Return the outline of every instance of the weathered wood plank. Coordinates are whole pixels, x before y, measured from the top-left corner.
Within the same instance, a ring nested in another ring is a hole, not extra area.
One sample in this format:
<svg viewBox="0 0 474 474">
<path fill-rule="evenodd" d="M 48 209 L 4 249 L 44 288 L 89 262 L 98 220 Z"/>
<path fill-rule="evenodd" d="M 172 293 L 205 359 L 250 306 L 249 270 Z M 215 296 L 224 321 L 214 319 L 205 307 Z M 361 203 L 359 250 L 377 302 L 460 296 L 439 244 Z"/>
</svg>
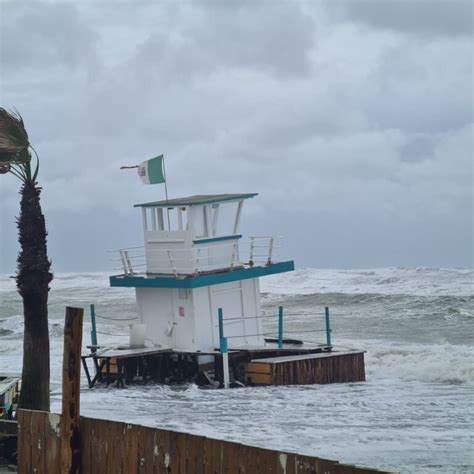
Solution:
<svg viewBox="0 0 474 474">
<path fill-rule="evenodd" d="M 44 412 L 32 411 L 31 414 L 31 471 L 40 474 L 44 474 L 46 471 L 45 458 L 46 460 L 44 428 L 45 422 Z"/>
<path fill-rule="evenodd" d="M 107 472 L 108 450 L 108 442 L 109 430 L 108 428 L 109 424 L 104 420 L 98 420 L 99 422 L 97 426 L 98 430 L 97 434 L 98 436 L 97 440 L 98 442 L 98 450 L 99 454 L 100 464 L 97 468 L 100 472 Z"/>
<path fill-rule="evenodd" d="M 192 472 L 196 474 L 204 474 L 204 465 L 205 461 L 204 456 L 204 445 L 205 437 L 196 435 L 189 435 L 187 438 L 187 451 L 186 472 Z"/>
<path fill-rule="evenodd" d="M 278 460 L 277 464 L 276 469 L 277 474 L 296 474 L 296 458 L 297 458 L 296 454 L 292 453 L 278 452 Z"/>
<path fill-rule="evenodd" d="M 204 442 L 205 456 L 205 460 L 204 473 L 208 474 L 222 473 L 222 441 L 213 439 L 206 438 Z"/>
<path fill-rule="evenodd" d="M 171 432 L 170 435 L 171 459 L 171 471 L 174 474 L 186 474 L 186 454 L 187 434 L 178 432 Z"/>
<path fill-rule="evenodd" d="M 18 418 L 18 468 L 19 472 L 27 473 L 31 472 L 31 411 L 19 410 L 17 418 Z"/>
<path fill-rule="evenodd" d="M 259 456 L 260 448 L 255 447 L 251 446 L 242 445 L 240 450 L 241 454 L 240 465 L 240 474 L 251 474 L 260 472 L 259 467 Z"/>
<path fill-rule="evenodd" d="M 327 472 L 331 474 L 333 474 L 337 472 L 336 470 L 338 466 L 338 461 L 334 460 L 325 459 L 317 458 L 312 458 L 316 460 L 315 461 L 316 468 L 316 472 Z"/>
<path fill-rule="evenodd" d="M 169 472 L 168 469 L 170 466 L 171 452 L 171 448 L 170 431 L 166 430 L 158 430 L 157 432 L 156 443 L 158 447 L 158 464 L 155 463 L 155 473 L 158 474 Z"/>
<path fill-rule="evenodd" d="M 45 464 L 47 473 L 60 472 L 60 454 L 61 446 L 60 423 L 60 414 L 47 413 L 47 419 L 44 421 L 45 425 L 44 429 L 45 441 Z"/>
<path fill-rule="evenodd" d="M 247 377 L 251 383 L 258 384 L 288 385 L 297 384 L 322 384 L 365 381 L 364 352 L 354 352 L 352 353 L 330 353 L 283 357 L 267 358 L 265 364 L 259 364 L 263 367 L 267 364 L 270 370 L 269 374 L 261 372 L 259 373 L 246 372 Z M 250 364 L 259 365 L 258 359 L 254 359 Z"/>
<path fill-rule="evenodd" d="M 307 456 L 298 455 L 296 465 L 296 474 L 316 474 L 320 472 L 324 472 L 326 474 L 333 474 L 331 470 L 319 471 L 316 469 L 315 458 Z"/>
<path fill-rule="evenodd" d="M 80 380 L 82 340 L 83 308 L 76 308 L 66 307 L 66 314 L 64 330 L 64 343 L 63 358 L 62 381 L 62 405 L 61 428 L 61 468 L 60 472 L 64 474 L 75 474 L 79 472 L 80 462 L 80 448 L 79 425 L 80 403 Z"/>
<path fill-rule="evenodd" d="M 270 364 L 266 363 L 252 362 L 250 362 L 245 365 L 245 369 L 246 373 L 259 373 L 270 374 L 271 372 L 271 368 Z"/>
<path fill-rule="evenodd" d="M 143 427 L 140 431 L 140 435 L 138 445 L 139 468 L 138 472 L 141 474 L 153 474 L 154 470 L 154 465 L 155 459 L 154 452 L 155 438 L 155 434 L 156 430 L 152 428 Z"/>
<path fill-rule="evenodd" d="M 127 458 L 123 469 L 124 473 L 137 473 L 139 464 L 138 455 L 138 446 L 139 432 L 142 427 L 135 425 L 127 425 L 128 452 L 126 454 Z"/>
<path fill-rule="evenodd" d="M 90 443 L 90 464 L 91 472 L 96 472 L 100 463 L 99 453 L 98 438 L 99 437 L 97 420 L 91 420 Z"/>
<path fill-rule="evenodd" d="M 109 474 L 120 473 L 121 471 L 120 447 L 123 441 L 118 437 L 116 432 L 119 425 L 115 422 L 109 422 L 107 425 L 107 436 L 108 440 L 107 445 L 107 459 L 104 474 Z M 101 432 L 102 436 L 104 434 Z"/>
<path fill-rule="evenodd" d="M 117 423 L 117 427 L 115 431 L 116 441 L 116 446 L 115 450 L 116 454 L 117 471 L 126 474 L 127 464 L 127 459 L 128 449 L 123 449 L 128 447 L 128 425 L 124 423 Z"/>
<path fill-rule="evenodd" d="M 222 443 L 222 474 L 239 474 L 239 463 L 240 451 L 241 445 L 237 443 L 224 441 Z"/>
<path fill-rule="evenodd" d="M 340 464 L 336 464 L 334 467 L 334 473 L 337 474 L 356 474 L 360 472 L 355 466 Z"/>
<path fill-rule="evenodd" d="M 105 359 L 109 359 L 109 372 L 111 375 L 115 375 L 118 373 L 118 369 L 117 358 L 115 357 L 105 358 L 103 357 L 99 357 L 98 356 L 97 361 L 100 365 L 101 362 L 105 360 L 107 363 L 107 360 Z"/>
<path fill-rule="evenodd" d="M 103 420 L 80 418 L 81 448 L 80 468 L 82 474 L 110 473 L 119 474 L 159 474 L 163 473 L 176 474 L 190 473 L 197 474 L 297 474 L 303 473 L 326 474 L 372 474 L 384 472 L 372 469 L 337 463 L 337 461 L 243 445 L 237 443 L 203 437 L 185 433 L 180 433 Z M 60 417 L 49 413 L 20 410 L 18 416 L 19 456 L 19 472 L 55 473 L 60 471 Z"/>
<path fill-rule="evenodd" d="M 279 452 L 277 451 L 260 448 L 259 453 L 259 468 L 262 473 L 275 474 L 277 471 L 277 464 L 279 461 Z"/>
<path fill-rule="evenodd" d="M 91 451 L 90 447 L 92 435 L 92 426 L 93 420 L 88 418 L 80 417 L 81 449 L 81 474 L 93 474 L 91 467 Z"/>
</svg>

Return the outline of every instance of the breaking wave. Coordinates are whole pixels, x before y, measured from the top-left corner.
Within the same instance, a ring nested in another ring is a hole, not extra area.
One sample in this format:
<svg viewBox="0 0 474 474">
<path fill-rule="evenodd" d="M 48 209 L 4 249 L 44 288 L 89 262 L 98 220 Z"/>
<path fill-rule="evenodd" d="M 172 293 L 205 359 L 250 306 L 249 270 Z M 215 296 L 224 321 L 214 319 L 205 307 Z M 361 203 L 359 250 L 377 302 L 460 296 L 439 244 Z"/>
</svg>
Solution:
<svg viewBox="0 0 474 474">
<path fill-rule="evenodd" d="M 470 269 L 420 268 L 377 268 L 379 269 L 356 270 L 312 269 L 297 270 L 291 273 L 275 275 L 262 279 L 261 288 L 263 292 L 286 295 L 327 293 L 366 294 L 433 296 L 472 296 L 474 292 L 474 270 Z"/>
<path fill-rule="evenodd" d="M 368 377 L 379 380 L 387 379 L 392 381 L 396 380 L 413 382 L 414 381 L 431 383 L 454 384 L 474 384 L 474 347 L 466 345 L 456 345 L 448 344 L 432 345 L 381 343 L 369 342 L 363 346 L 367 349 L 366 362 Z"/>
</svg>

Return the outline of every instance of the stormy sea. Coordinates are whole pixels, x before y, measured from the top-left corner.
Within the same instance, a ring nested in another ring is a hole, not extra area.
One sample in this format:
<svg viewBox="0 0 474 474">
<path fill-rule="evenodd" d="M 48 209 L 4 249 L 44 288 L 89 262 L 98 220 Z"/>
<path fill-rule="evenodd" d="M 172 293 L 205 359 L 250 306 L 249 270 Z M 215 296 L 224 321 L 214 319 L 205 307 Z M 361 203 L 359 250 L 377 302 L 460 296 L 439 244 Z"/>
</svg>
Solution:
<svg viewBox="0 0 474 474">
<path fill-rule="evenodd" d="M 356 270 L 302 269 L 291 273 L 262 278 L 261 285 L 265 331 L 275 332 L 277 306 L 285 307 L 285 328 L 292 336 L 308 341 L 325 342 L 323 308 L 330 307 L 333 346 L 366 350 L 366 383 L 303 386 L 242 388 L 230 390 L 202 390 L 193 385 L 173 387 L 152 385 L 128 387 L 123 390 L 101 387 L 88 390 L 84 377 L 81 398 L 81 414 L 90 416 L 196 433 L 270 448 L 290 450 L 349 463 L 410 473 L 474 473 L 474 402 L 474 271 L 470 269 L 385 268 Z M 64 309 L 66 305 L 85 307 L 84 346 L 89 343 L 90 320 L 87 307 L 94 302 L 98 316 L 99 343 L 107 345 L 128 343 L 128 323 L 137 316 L 134 291 L 126 288 L 108 288 L 108 273 L 64 273 L 55 275 L 50 294 L 50 318 L 52 411 L 60 411 L 61 368 Z M 16 291 L 14 279 L 6 274 L 0 278 L 0 372 L 21 372 L 22 330 L 21 301 Z"/>
</svg>

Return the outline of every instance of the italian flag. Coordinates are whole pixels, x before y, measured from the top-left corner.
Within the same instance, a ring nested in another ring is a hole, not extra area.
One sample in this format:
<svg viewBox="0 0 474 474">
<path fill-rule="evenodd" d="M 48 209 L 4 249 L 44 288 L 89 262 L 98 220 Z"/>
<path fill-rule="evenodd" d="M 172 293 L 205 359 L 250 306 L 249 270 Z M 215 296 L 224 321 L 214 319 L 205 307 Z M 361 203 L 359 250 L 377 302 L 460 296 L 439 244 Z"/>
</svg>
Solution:
<svg viewBox="0 0 474 474">
<path fill-rule="evenodd" d="M 149 160 L 145 161 L 138 166 L 138 174 L 144 184 L 157 184 L 166 182 L 165 178 L 163 166 L 164 156 L 160 155 Z"/>
</svg>

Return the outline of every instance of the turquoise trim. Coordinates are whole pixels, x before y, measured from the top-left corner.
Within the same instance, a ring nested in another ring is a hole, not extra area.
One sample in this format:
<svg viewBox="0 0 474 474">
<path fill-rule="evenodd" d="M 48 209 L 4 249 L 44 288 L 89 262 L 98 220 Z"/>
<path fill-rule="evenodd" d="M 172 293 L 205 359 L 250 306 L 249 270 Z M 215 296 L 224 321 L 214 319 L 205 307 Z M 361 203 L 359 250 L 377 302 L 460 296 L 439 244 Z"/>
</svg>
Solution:
<svg viewBox="0 0 474 474">
<path fill-rule="evenodd" d="M 169 277 L 158 277 L 114 275 L 110 277 L 110 287 L 117 287 L 154 288 L 196 288 L 221 284 L 236 281 L 260 277 L 273 274 L 294 271 L 294 261 L 283 262 L 275 263 L 269 266 L 258 266 L 250 268 L 245 268 L 219 273 L 197 276 L 193 276 L 180 279 Z"/>
<path fill-rule="evenodd" d="M 239 194 L 230 194 L 208 195 L 198 195 L 181 198 L 158 201 L 145 203 L 135 204 L 134 207 L 177 207 L 184 206 L 201 205 L 225 202 L 228 201 L 237 201 L 252 198 L 258 195 L 258 193 L 243 193 Z"/>
<path fill-rule="evenodd" d="M 193 240 L 193 243 L 196 244 L 207 243 L 221 241 L 230 240 L 234 240 L 242 238 L 242 237 L 241 233 L 237 235 L 231 235 L 219 237 L 207 238 Z"/>
<path fill-rule="evenodd" d="M 91 343 L 92 345 L 97 346 L 98 344 L 97 340 L 96 321 L 95 305 L 94 304 L 90 304 L 90 312 L 92 329 L 91 332 Z"/>
</svg>

